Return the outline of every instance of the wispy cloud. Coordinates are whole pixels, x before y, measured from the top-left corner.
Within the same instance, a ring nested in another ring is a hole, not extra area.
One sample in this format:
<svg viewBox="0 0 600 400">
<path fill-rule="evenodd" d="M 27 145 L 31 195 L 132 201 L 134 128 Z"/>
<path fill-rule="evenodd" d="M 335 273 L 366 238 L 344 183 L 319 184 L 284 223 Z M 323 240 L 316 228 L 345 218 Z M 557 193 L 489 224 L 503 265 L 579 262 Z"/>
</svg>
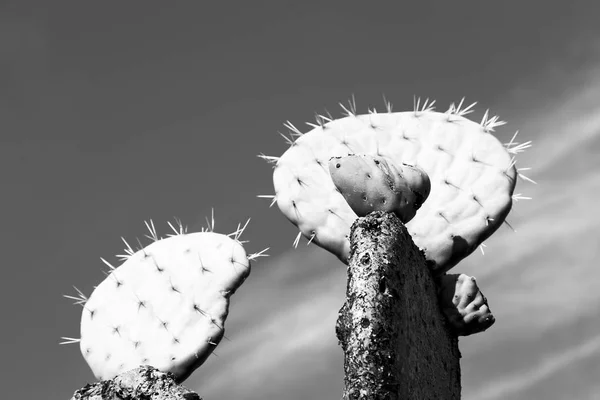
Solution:
<svg viewBox="0 0 600 400">
<path fill-rule="evenodd" d="M 523 157 L 533 168 L 532 172 L 539 185 L 520 183 L 517 188 L 533 198 L 531 202 L 516 204 L 512 215 L 518 215 L 517 233 L 501 230 L 489 240 L 486 256 L 473 255 L 457 268 L 478 277 L 498 319 L 496 326 L 483 335 L 462 341 L 463 366 L 470 373 L 463 376 L 466 399 L 510 399 L 531 398 L 548 386 L 548 380 L 560 373 L 563 377 L 582 375 L 587 357 L 597 357 L 600 350 L 600 336 L 586 334 L 581 321 L 594 320 L 600 297 L 596 288 L 600 273 L 598 269 L 600 222 L 596 199 L 600 196 L 600 166 L 597 151 L 600 147 L 600 79 L 593 79 L 586 88 L 568 92 L 549 109 L 526 117 L 523 132 L 534 132 L 534 147 Z M 585 398 L 595 383 L 589 380 L 583 385 L 570 387 L 569 398 Z"/>
<path fill-rule="evenodd" d="M 335 337 L 335 324 L 337 312 L 343 303 L 345 292 L 345 267 L 333 256 L 313 246 L 296 250 L 291 250 L 282 256 L 257 263 L 249 279 L 232 300 L 230 316 L 226 324 L 226 335 L 232 340 L 222 342 L 215 352 L 219 355 L 210 359 L 193 377 L 189 385 L 207 398 L 262 398 L 270 391 L 290 384 L 305 385 L 314 380 L 314 375 L 327 376 L 333 370 L 329 367 L 331 359 L 342 368 L 341 353 Z M 341 384 L 342 377 L 340 369 L 335 369 L 336 383 Z M 295 392 L 292 396 L 308 393 L 304 390 Z M 233 376 L 239 384 L 230 385 Z"/>
<path fill-rule="evenodd" d="M 545 380 L 555 374 L 572 368 L 574 364 L 584 359 L 598 356 L 600 352 L 600 336 L 596 336 L 591 339 L 583 343 L 577 344 L 567 349 L 563 349 L 548 355 L 542 360 L 529 368 L 501 378 L 486 382 L 485 386 L 481 391 L 471 394 L 469 398 L 481 400 L 485 400 L 506 399 Z M 580 398 L 574 393 L 574 398 Z"/>
<path fill-rule="evenodd" d="M 529 358 L 516 355 L 509 362 L 515 369 L 505 370 L 506 366 L 482 365 L 482 355 L 492 359 L 513 342 L 517 347 L 552 330 L 570 330 L 570 325 L 600 305 L 600 294 L 595 290 L 600 274 L 595 262 L 599 254 L 597 239 L 600 235 L 600 214 L 595 211 L 595 201 L 600 195 L 600 172 L 585 165 L 594 162 L 587 150 L 600 144 L 600 106 L 594 100 L 600 91 L 600 81 L 596 81 L 581 92 L 571 93 L 551 111 L 527 116 L 521 140 L 534 139 L 534 148 L 523 157 L 539 185 L 521 181 L 516 189 L 535 200 L 516 203 L 512 216 L 518 219 L 516 234 L 504 227 L 491 238 L 485 256 L 474 254 L 455 269 L 477 276 L 500 322 L 484 335 L 461 340 L 464 370 L 474 372 L 464 378 L 465 398 L 482 399 L 503 399 L 531 389 L 556 373 L 573 368 L 579 361 L 600 353 L 600 337 L 592 336 L 581 342 L 566 343 L 548 338 L 539 347 L 544 353 Z M 197 390 L 207 397 L 233 397 L 257 398 L 281 385 L 301 384 L 319 386 L 319 394 L 332 393 L 339 388 L 342 365 L 334 330 L 336 314 L 344 299 L 345 269 L 330 254 L 311 248 L 292 252 L 265 262 L 267 273 L 256 279 L 232 305 L 231 322 L 232 342 L 225 342 L 217 351 L 219 358 L 210 360 L 194 382 Z M 335 382 L 327 382 L 314 372 L 329 377 L 320 366 L 335 365 Z M 228 383 L 232 376 L 243 385 L 234 390 Z M 483 383 L 477 369 L 494 375 Z M 266 377 L 273 377 L 271 389 L 264 389 Z M 249 396 L 247 390 L 256 390 Z"/>
</svg>

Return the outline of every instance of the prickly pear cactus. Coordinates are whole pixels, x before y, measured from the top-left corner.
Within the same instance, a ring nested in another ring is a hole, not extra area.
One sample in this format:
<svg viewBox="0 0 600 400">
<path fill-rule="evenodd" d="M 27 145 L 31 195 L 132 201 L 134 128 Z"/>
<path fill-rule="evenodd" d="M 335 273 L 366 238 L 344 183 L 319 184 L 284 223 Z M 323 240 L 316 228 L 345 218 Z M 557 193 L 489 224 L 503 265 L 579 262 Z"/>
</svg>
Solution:
<svg viewBox="0 0 600 400">
<path fill-rule="evenodd" d="M 329 170 L 334 185 L 342 195 L 350 207 L 359 217 L 363 217 L 374 211 L 394 212 L 404 224 L 412 219 L 429 194 L 430 190 L 430 182 L 426 173 L 417 167 L 404 164 L 397 165 L 390 159 L 386 157 L 363 155 L 350 155 L 345 157 L 332 157 L 329 162 Z"/>
<path fill-rule="evenodd" d="M 490 310 L 486 298 L 480 290 L 474 277 L 471 277 L 464 274 L 449 274 L 441 277 L 438 282 L 437 286 L 439 292 L 438 296 L 440 304 L 440 308 L 454 333 L 460 336 L 466 336 L 484 331 L 494 324 L 495 319 Z"/>
<path fill-rule="evenodd" d="M 152 222 L 148 226 L 153 243 L 137 251 L 127 246 L 124 263 L 116 268 L 109 264 L 110 270 L 105 280 L 99 284 L 88 299 L 80 291 L 78 296 L 67 296 L 83 306 L 80 339 L 65 338 L 65 343 L 78 342 L 83 355 L 98 380 L 109 379 L 121 373 L 142 365 L 150 365 L 164 372 L 172 372 L 180 383 L 206 360 L 224 336 L 224 324 L 228 313 L 230 298 L 250 274 L 250 260 L 260 256 L 262 252 L 248 256 L 239 240 L 243 227 L 230 235 L 217 234 L 211 231 L 188 233 L 181 226 L 169 237 L 159 238 Z"/>
<path fill-rule="evenodd" d="M 531 142 L 519 144 L 514 142 L 515 137 L 505 146 L 490 133 L 504 123 L 486 112 L 481 122 L 474 122 L 464 117 L 472 111 L 473 104 L 464 108 L 462 100 L 458 106 L 453 104 L 446 113 L 434 112 L 433 104 L 426 101 L 422 107 L 418 101 L 413 111 L 393 112 L 387 102 L 387 112 L 358 115 L 353 101 L 349 108 L 343 107 L 347 115 L 340 119 L 318 116 L 310 131 L 303 133 L 290 123 L 286 124 L 293 137 L 287 139 L 289 147 L 281 157 L 259 156 L 274 165 L 273 179 L 275 194 L 261 197 L 271 197 L 283 214 L 301 230 L 293 244 L 297 245 L 301 235 L 331 252 L 346 264 L 349 256 L 349 230 L 357 215 L 335 185 L 328 166 L 332 158 L 359 155 L 391 159 L 396 165 L 410 164 L 426 172 L 430 182 L 430 195 L 415 215 L 406 225 L 415 242 L 423 251 L 433 272 L 439 274 L 447 271 L 482 244 L 504 221 L 511 208 L 513 199 L 526 198 L 513 194 L 517 176 L 523 177 L 515 167 L 515 155 L 529 147 Z"/>
</svg>

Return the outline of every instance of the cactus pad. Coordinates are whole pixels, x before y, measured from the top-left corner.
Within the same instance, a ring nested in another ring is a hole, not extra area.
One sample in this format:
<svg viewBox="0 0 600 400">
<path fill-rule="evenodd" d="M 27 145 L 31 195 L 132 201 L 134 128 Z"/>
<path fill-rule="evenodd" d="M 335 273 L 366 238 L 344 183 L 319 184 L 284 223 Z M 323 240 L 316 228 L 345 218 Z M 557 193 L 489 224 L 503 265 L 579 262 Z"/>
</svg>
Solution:
<svg viewBox="0 0 600 400">
<path fill-rule="evenodd" d="M 390 158 L 374 156 L 349 155 L 345 157 L 334 157 L 329 162 L 329 171 L 334 184 L 351 208 L 359 217 L 363 217 L 374 211 L 394 212 L 404 224 L 412 219 L 429 194 L 430 190 L 430 183 L 427 174 L 418 168 L 406 164 L 396 165 Z"/>
<path fill-rule="evenodd" d="M 454 333 L 460 336 L 466 336 L 484 331 L 494 324 L 495 319 L 491 312 L 487 303 L 487 299 L 479 289 L 475 278 L 462 274 L 448 274 L 441 277 L 438 281 L 438 296 L 441 310 Z"/>
<path fill-rule="evenodd" d="M 110 270 L 105 280 L 98 285 L 90 296 L 68 297 L 78 300 L 83 307 L 81 322 L 81 338 L 71 340 L 78 341 L 84 358 L 98 379 L 110 379 L 118 374 L 142 365 L 150 365 L 162 371 L 173 373 L 180 383 L 207 359 L 224 335 L 224 323 L 228 313 L 230 298 L 250 274 L 250 260 L 262 254 L 247 255 L 238 237 L 243 228 L 235 232 L 233 237 L 208 231 L 188 233 L 180 229 L 176 234 L 162 239 L 157 236 L 153 225 L 149 225 L 154 242 L 135 252 L 128 246 L 123 264 Z"/>
<path fill-rule="evenodd" d="M 432 103 L 421 107 L 417 103 L 414 111 L 392 112 L 390 105 L 385 113 L 356 114 L 354 103 L 346 110 L 346 116 L 340 119 L 318 116 L 310 131 L 303 133 L 290 123 L 286 124 L 293 138 L 286 138 L 290 146 L 281 157 L 260 156 L 274 165 L 273 179 L 275 194 L 271 196 L 281 211 L 300 231 L 295 243 L 297 244 L 301 234 L 314 243 L 328 250 L 346 264 L 349 254 L 349 234 L 351 225 L 357 216 L 333 182 L 328 165 L 331 158 L 358 155 L 391 159 L 396 165 L 409 164 L 425 171 L 429 178 L 431 190 L 429 196 L 417 213 L 406 225 L 415 242 L 425 254 L 432 271 L 437 274 L 447 271 L 472 252 L 500 226 L 511 209 L 516 178 L 520 175 L 516 169 L 514 155 L 530 146 L 530 142 L 503 144 L 490 133 L 504 122 L 486 112 L 480 124 L 465 118 L 473 106 L 462 108 L 462 102 L 443 113 L 433 111 Z"/>
</svg>

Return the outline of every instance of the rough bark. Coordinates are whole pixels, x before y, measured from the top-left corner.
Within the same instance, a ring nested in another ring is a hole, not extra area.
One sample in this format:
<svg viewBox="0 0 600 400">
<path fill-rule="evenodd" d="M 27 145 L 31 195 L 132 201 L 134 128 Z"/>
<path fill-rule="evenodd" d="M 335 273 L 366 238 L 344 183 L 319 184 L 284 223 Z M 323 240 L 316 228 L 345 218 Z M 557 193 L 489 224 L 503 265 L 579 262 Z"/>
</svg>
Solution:
<svg viewBox="0 0 600 400">
<path fill-rule="evenodd" d="M 434 282 L 423 255 L 414 244 L 410 235 L 404 226 L 394 214 L 375 212 L 357 220 L 352 226 L 351 237 L 351 257 L 349 262 L 346 301 L 339 313 L 336 329 L 337 335 L 344 352 L 345 385 L 343 400 L 378 400 L 435 399 L 448 400 L 460 398 L 460 356 L 457 337 L 449 331 L 439 307 Z"/>
<path fill-rule="evenodd" d="M 125 372 L 110 380 L 106 380 L 93 384 L 89 384 L 82 388 L 76 391 L 71 400 L 202 400 L 197 394 L 176 383 L 173 374 L 164 373 L 150 366 L 142 366 L 133 370 Z"/>
</svg>

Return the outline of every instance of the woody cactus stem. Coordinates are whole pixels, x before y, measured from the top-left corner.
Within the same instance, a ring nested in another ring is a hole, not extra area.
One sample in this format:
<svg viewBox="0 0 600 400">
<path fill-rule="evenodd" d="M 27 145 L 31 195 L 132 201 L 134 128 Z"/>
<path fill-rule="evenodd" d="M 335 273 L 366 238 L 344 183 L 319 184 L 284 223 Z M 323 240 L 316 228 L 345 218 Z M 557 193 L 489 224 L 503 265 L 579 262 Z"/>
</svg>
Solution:
<svg viewBox="0 0 600 400">
<path fill-rule="evenodd" d="M 90 384 L 75 392 L 71 400 L 112 400 L 116 399 L 129 400 L 202 400 L 197 394 L 182 386 L 177 384 L 175 375 L 162 372 L 150 366 L 141 366 L 137 368 L 120 374 L 112 379 Z"/>
<path fill-rule="evenodd" d="M 374 212 L 356 220 L 351 229 L 351 254 L 348 270 L 346 301 L 339 313 L 336 328 L 336 333 L 344 352 L 345 386 L 343 400 L 460 399 L 460 356 L 457 337 L 448 330 L 438 304 L 434 282 L 423 255 L 414 244 L 406 228 L 393 213 Z"/>
</svg>

